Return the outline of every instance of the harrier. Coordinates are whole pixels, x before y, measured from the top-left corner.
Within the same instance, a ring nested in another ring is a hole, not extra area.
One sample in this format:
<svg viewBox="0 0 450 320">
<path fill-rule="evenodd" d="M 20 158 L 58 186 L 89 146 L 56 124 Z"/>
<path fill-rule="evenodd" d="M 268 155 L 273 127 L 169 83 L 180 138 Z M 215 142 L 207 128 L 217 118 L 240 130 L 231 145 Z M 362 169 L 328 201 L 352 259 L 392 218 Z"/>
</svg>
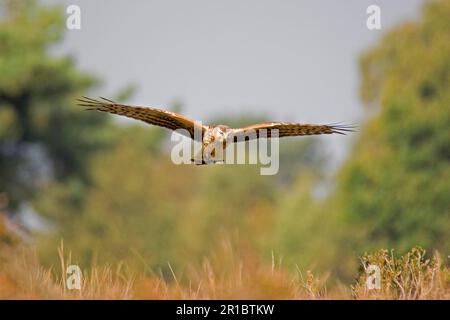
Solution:
<svg viewBox="0 0 450 320">
<path fill-rule="evenodd" d="M 332 124 L 330 125 L 320 125 L 280 122 L 267 122 L 253 125 L 242 128 L 231 128 L 225 125 L 202 125 L 195 121 L 179 114 L 172 112 L 150 107 L 132 106 L 117 103 L 106 98 L 100 97 L 101 101 L 85 97 L 78 99 L 78 105 L 87 107 L 87 110 L 92 110 L 120 115 L 143 121 L 149 124 L 164 127 L 179 132 L 192 139 L 197 139 L 195 132 L 201 132 L 200 138 L 202 143 L 202 156 L 201 164 L 215 163 L 211 158 L 215 156 L 204 151 L 209 150 L 216 150 L 212 147 L 220 146 L 224 148 L 230 143 L 239 141 L 263 138 L 282 137 L 327 134 L 343 134 L 354 131 L 354 127 L 349 125 Z"/>
</svg>

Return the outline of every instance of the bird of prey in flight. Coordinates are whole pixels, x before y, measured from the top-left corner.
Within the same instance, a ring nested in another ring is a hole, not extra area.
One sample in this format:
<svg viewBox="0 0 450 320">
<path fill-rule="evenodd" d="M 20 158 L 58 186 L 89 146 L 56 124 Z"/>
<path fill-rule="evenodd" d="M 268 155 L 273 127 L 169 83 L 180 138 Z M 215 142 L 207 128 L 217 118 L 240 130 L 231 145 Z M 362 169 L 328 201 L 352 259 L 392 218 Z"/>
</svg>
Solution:
<svg viewBox="0 0 450 320">
<path fill-rule="evenodd" d="M 214 146 L 220 146 L 224 148 L 230 143 L 255 139 L 264 138 L 297 136 L 327 134 L 343 134 L 354 131 L 354 127 L 350 125 L 333 124 L 327 125 L 320 125 L 282 122 L 268 122 L 256 124 L 241 128 L 231 128 L 225 125 L 202 125 L 195 121 L 177 113 L 150 107 L 133 106 L 121 104 L 102 97 L 98 100 L 86 97 L 78 99 L 78 105 L 87 107 L 87 110 L 92 110 L 120 115 L 143 121 L 149 124 L 167 128 L 180 133 L 192 139 L 196 139 L 200 138 L 202 143 L 202 158 L 201 162 L 196 164 L 203 164 L 214 163 L 210 154 L 206 154 L 204 150 L 215 150 Z M 198 136 L 194 133 L 201 132 Z"/>
</svg>

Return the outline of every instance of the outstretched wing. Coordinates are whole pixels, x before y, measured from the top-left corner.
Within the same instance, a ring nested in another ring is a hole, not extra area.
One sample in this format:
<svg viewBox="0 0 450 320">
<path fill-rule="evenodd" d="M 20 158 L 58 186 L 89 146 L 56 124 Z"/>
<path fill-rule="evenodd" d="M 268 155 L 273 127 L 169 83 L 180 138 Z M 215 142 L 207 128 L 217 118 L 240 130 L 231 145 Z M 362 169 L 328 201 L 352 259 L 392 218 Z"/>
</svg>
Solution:
<svg viewBox="0 0 450 320">
<path fill-rule="evenodd" d="M 294 123 L 271 122 L 265 123 L 257 124 L 242 128 L 236 129 L 232 129 L 232 134 L 234 137 L 233 142 L 240 138 L 246 140 L 256 139 L 262 137 L 270 138 L 273 134 L 272 130 L 278 130 L 278 137 L 300 136 L 307 135 L 332 134 L 344 134 L 355 131 L 355 127 L 351 125 L 342 125 L 338 124 L 332 125 L 318 125 Z"/>
<path fill-rule="evenodd" d="M 86 97 L 79 99 L 77 99 L 78 105 L 87 107 L 87 110 L 93 110 L 120 115 L 143 121 L 150 124 L 170 129 L 171 130 L 184 129 L 188 131 L 190 135 L 184 134 L 194 140 L 194 121 L 188 118 L 176 113 L 159 109 L 147 107 L 133 106 L 120 104 L 102 97 L 101 100 L 97 100 Z M 203 126 L 197 128 L 203 132 L 206 128 Z"/>
</svg>

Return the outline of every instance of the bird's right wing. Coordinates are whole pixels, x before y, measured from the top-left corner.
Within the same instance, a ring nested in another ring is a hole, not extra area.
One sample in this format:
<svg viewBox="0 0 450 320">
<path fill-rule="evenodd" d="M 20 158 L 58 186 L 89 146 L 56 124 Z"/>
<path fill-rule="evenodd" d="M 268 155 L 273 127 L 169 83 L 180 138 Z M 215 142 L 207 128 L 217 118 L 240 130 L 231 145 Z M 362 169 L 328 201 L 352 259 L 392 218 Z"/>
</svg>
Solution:
<svg viewBox="0 0 450 320">
<path fill-rule="evenodd" d="M 121 115 L 146 122 L 146 123 L 162 127 L 172 130 L 183 129 L 187 130 L 189 134 L 185 134 L 194 140 L 195 121 L 176 113 L 155 108 L 125 105 L 114 102 L 105 98 L 100 98 L 103 100 L 97 100 L 86 97 L 84 97 L 78 100 L 78 105 L 87 107 L 87 110 L 93 110 Z M 198 130 L 202 133 L 206 130 L 205 126 L 198 126 Z"/>
</svg>

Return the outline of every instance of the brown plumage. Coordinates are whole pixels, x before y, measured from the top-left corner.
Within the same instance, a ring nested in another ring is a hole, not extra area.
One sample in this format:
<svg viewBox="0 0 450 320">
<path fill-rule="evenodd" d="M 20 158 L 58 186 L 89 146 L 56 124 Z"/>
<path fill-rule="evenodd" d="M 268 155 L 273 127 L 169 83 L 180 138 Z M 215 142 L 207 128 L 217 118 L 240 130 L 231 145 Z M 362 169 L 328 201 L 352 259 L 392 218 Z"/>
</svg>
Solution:
<svg viewBox="0 0 450 320">
<path fill-rule="evenodd" d="M 277 129 L 278 131 L 278 137 L 300 136 L 307 135 L 332 134 L 334 133 L 339 134 L 344 134 L 347 132 L 355 131 L 353 130 L 353 126 L 339 125 L 318 125 L 294 123 L 280 122 L 269 122 L 265 123 L 257 124 L 233 130 L 235 136 L 250 134 L 250 137 L 260 138 L 263 131 L 261 130 L 265 130 L 266 132 L 264 137 L 270 138 L 272 135 L 272 130 Z M 252 131 L 257 136 L 251 136 Z"/>
<path fill-rule="evenodd" d="M 102 101 L 93 99 L 84 96 L 82 99 L 78 99 L 78 105 L 87 107 L 87 110 L 93 110 L 126 116 L 134 119 L 143 121 L 149 124 L 160 126 L 171 130 L 184 129 L 188 131 L 191 138 L 194 138 L 194 121 L 176 113 L 155 108 L 144 107 L 119 104 L 108 99 L 101 97 Z"/>
<path fill-rule="evenodd" d="M 87 110 L 93 110 L 126 116 L 134 119 L 143 121 L 149 124 L 160 126 L 172 130 L 183 129 L 188 131 L 186 135 L 194 140 L 194 136 L 195 129 L 201 130 L 201 135 L 203 151 L 213 144 L 221 145 L 225 148 L 228 143 L 244 140 L 248 140 L 276 136 L 272 130 L 278 130 L 278 137 L 282 137 L 325 134 L 343 134 L 354 131 L 354 126 L 336 124 L 334 125 L 320 125 L 293 123 L 275 122 L 271 122 L 256 124 L 242 128 L 238 128 L 234 129 L 224 125 L 197 125 L 194 120 L 188 118 L 176 113 L 155 108 L 123 105 L 102 97 L 98 100 L 92 99 L 84 96 L 82 99 L 78 99 L 78 105 L 87 107 Z"/>
</svg>

